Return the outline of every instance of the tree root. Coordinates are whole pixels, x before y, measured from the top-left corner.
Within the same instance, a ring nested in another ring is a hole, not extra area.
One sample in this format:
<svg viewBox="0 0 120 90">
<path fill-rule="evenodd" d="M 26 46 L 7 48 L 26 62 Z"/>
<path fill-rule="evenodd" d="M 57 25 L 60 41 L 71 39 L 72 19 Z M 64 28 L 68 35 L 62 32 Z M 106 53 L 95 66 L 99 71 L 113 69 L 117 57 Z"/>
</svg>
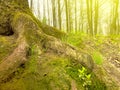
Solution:
<svg viewBox="0 0 120 90">
<path fill-rule="evenodd" d="M 22 43 L 18 44 L 17 48 L 15 48 L 15 49 L 11 55 L 9 56 L 4 60 L 3 59 L 0 65 L 0 82 L 1 82 L 7 78 L 8 78 L 8 76 L 12 74 L 20 65 L 25 63 L 27 60 L 26 56 L 27 50 L 27 43 L 25 42 L 20 42 Z"/>
</svg>

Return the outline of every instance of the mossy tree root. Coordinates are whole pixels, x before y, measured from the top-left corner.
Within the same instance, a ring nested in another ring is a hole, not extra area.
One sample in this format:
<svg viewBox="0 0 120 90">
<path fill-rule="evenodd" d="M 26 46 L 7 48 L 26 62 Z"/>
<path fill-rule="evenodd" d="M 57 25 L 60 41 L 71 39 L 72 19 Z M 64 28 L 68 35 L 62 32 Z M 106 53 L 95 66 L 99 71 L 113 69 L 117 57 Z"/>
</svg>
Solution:
<svg viewBox="0 0 120 90">
<path fill-rule="evenodd" d="M 41 48 L 48 49 L 54 52 L 54 53 L 61 54 L 79 61 L 81 63 L 90 68 L 93 66 L 90 61 L 86 61 L 82 59 L 81 54 L 78 50 L 71 46 L 67 44 L 63 43 L 58 39 L 55 38 L 55 37 L 45 34 L 37 24 L 29 15 L 21 13 L 16 13 L 11 24 L 15 36 L 18 37 L 18 40 L 15 42 L 19 44 L 18 45 L 17 47 L 13 52 L 13 53 L 0 63 L 0 82 L 5 79 L 17 69 L 20 65 L 25 63 L 28 59 L 26 58 L 28 50 L 28 48 L 32 45 L 39 45 Z"/>
<path fill-rule="evenodd" d="M 18 48 L 15 48 L 12 54 L 8 56 L 4 61 L 3 59 L 1 63 L 0 64 L 0 82 L 1 82 L 7 78 L 9 77 L 7 76 L 10 76 L 16 69 L 17 71 L 17 69 L 20 65 L 25 63 L 27 60 L 26 56 L 27 50 L 27 43 L 23 41 L 24 42 L 19 43 L 17 47 Z"/>
</svg>

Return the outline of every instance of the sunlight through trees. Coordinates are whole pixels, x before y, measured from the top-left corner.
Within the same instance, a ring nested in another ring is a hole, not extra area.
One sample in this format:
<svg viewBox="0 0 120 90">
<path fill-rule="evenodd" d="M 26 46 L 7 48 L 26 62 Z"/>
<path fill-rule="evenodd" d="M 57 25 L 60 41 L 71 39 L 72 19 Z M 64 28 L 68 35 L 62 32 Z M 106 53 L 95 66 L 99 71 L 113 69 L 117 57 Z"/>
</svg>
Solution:
<svg viewBox="0 0 120 90">
<path fill-rule="evenodd" d="M 33 0 L 29 0 L 29 4 L 33 11 L 36 16 L 37 17 L 45 23 L 49 25 L 53 26 L 61 30 L 68 32 L 82 32 L 87 33 L 91 35 L 95 35 L 99 34 L 106 35 L 113 34 L 115 35 L 120 33 L 120 24 L 119 26 L 120 20 L 120 14 L 119 16 L 120 9 L 119 0 Z M 41 4 L 42 3 L 44 4 Z"/>
</svg>

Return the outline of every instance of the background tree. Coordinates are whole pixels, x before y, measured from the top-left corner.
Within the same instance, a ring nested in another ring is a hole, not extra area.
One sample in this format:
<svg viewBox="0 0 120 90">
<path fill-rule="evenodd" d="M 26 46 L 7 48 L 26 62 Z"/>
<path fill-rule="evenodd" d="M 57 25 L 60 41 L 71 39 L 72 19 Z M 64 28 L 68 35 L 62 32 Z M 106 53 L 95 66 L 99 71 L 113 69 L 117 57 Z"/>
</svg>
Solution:
<svg viewBox="0 0 120 90">
<path fill-rule="evenodd" d="M 93 5 L 93 4 L 92 0 L 86 0 L 87 8 L 87 15 L 89 28 L 88 31 L 89 34 L 93 35 L 93 17 L 92 13 L 94 13 L 92 11 L 93 7 L 92 9 Z"/>
<path fill-rule="evenodd" d="M 45 25 L 47 21 L 46 20 L 46 0 L 43 0 L 43 17 L 42 21 Z"/>
<path fill-rule="evenodd" d="M 30 5 L 32 11 L 33 8 L 33 0 L 30 0 Z"/>
<path fill-rule="evenodd" d="M 109 32 L 118 34 L 119 30 L 119 24 L 120 20 L 119 17 L 119 13 L 117 16 L 117 11 L 119 11 L 119 0 L 76 0 L 72 1 L 68 0 L 39 0 L 39 2 L 43 2 L 45 4 L 41 5 L 37 4 L 40 6 L 40 11 L 38 11 L 38 13 L 41 12 L 41 13 L 44 12 L 46 13 L 45 16 L 46 17 L 44 21 L 46 21 L 48 25 L 50 25 L 68 32 L 72 32 L 76 30 L 81 31 L 79 30 L 83 30 L 84 32 L 92 35 L 101 34 L 107 35 L 108 33 Z M 31 0 L 29 0 L 34 6 L 36 2 L 31 2 Z M 35 6 L 31 8 L 34 9 L 35 9 Z M 44 15 L 42 15 L 41 17 L 42 19 Z M 45 10 L 43 9 L 46 8 Z M 116 26 L 115 24 L 116 22 Z M 114 29 L 116 30 L 113 30 Z"/>
<path fill-rule="evenodd" d="M 55 0 L 51 0 L 52 6 L 52 12 L 53 18 L 52 16 L 53 20 L 53 26 L 56 27 L 57 27 L 57 23 L 56 12 L 56 5 Z"/>
<path fill-rule="evenodd" d="M 68 3 L 69 1 L 68 0 L 64 0 L 65 4 L 65 8 L 66 16 L 66 29 L 68 33 L 70 29 L 69 28 L 69 20 L 68 7 Z"/>
<path fill-rule="evenodd" d="M 113 34 L 117 34 L 118 32 L 118 27 L 117 29 L 118 25 L 118 15 L 119 17 L 118 12 L 119 0 L 113 0 L 112 14 L 112 18 L 111 27 L 110 33 Z"/>
<path fill-rule="evenodd" d="M 99 2 L 100 1 L 96 0 L 95 0 L 94 4 L 95 2 L 94 8 L 95 6 L 95 10 L 94 23 L 94 34 L 96 35 L 98 31 L 98 23 L 99 11 Z"/>
<path fill-rule="evenodd" d="M 72 10 L 72 4 L 73 2 L 69 0 L 68 3 L 68 20 L 69 32 L 72 32 L 73 30 L 73 21 L 74 23 L 73 18 L 72 13 L 73 15 Z"/>
<path fill-rule="evenodd" d="M 83 0 L 80 0 L 80 4 L 79 11 L 80 9 L 79 14 L 79 30 L 83 32 L 83 28 L 84 26 L 83 27 L 84 23 L 83 20 L 84 22 L 84 13 L 83 9 L 84 3 L 83 5 Z"/>
<path fill-rule="evenodd" d="M 38 0 L 37 3 L 37 7 L 38 17 L 41 21 L 41 15 L 40 8 L 39 4 L 40 6 L 40 1 Z"/>
<path fill-rule="evenodd" d="M 59 28 L 61 31 L 61 5 L 60 0 L 56 1 L 58 2 L 58 16 Z"/>
<path fill-rule="evenodd" d="M 77 33 L 77 0 L 75 0 L 75 30 Z"/>
<path fill-rule="evenodd" d="M 50 4 L 49 6 L 50 1 L 49 3 L 50 0 L 47 0 L 47 16 L 48 20 L 47 18 L 48 22 L 48 25 L 51 25 L 50 20 Z"/>
</svg>

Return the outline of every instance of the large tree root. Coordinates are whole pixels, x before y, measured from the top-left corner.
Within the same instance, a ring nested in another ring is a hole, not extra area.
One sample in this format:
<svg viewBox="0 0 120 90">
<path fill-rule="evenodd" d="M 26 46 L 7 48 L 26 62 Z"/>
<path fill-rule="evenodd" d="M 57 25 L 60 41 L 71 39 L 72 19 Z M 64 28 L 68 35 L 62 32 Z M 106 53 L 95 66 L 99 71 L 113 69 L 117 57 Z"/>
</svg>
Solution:
<svg viewBox="0 0 120 90">
<path fill-rule="evenodd" d="M 0 65 L 0 82 L 1 82 L 7 78 L 8 78 L 8 76 L 14 72 L 20 65 L 25 63 L 27 61 L 26 57 L 27 49 L 27 43 L 23 41 L 23 42 L 20 43 L 10 56 L 8 56 L 4 61 L 3 59 Z"/>
<path fill-rule="evenodd" d="M 32 45 L 39 45 L 41 48 L 50 50 L 51 51 L 60 55 L 64 55 L 65 57 L 69 57 L 75 60 L 79 63 L 83 65 L 89 69 L 95 71 L 95 74 L 98 75 L 97 73 L 100 71 L 102 72 L 104 70 L 103 68 L 96 65 L 94 63 L 90 55 L 84 53 L 80 51 L 74 47 L 64 43 L 52 36 L 46 35 L 32 18 L 28 15 L 21 13 L 17 13 L 14 17 L 14 18 L 11 24 L 12 27 L 15 35 L 18 37 L 18 45 L 17 47 L 10 56 L 7 57 L 6 60 L 2 60 L 2 63 L 0 63 L 0 82 L 5 79 L 17 69 L 20 65 L 25 63 L 27 60 L 27 53 L 28 47 L 30 47 Z M 104 77 L 103 79 L 101 78 L 105 76 L 101 76 L 100 79 L 102 79 L 104 82 Z M 100 73 L 103 75 L 104 75 L 104 73 Z M 105 73 L 106 77 L 107 79 L 107 75 Z"/>
<path fill-rule="evenodd" d="M 63 43 L 59 40 L 55 38 L 52 36 L 47 35 L 43 33 L 41 29 L 39 27 L 30 16 L 21 13 L 17 13 L 14 18 L 12 24 L 11 22 L 12 29 L 13 27 L 14 35 L 19 38 L 18 39 L 17 42 L 18 42 L 18 46 L 17 47 L 10 56 L 7 57 L 6 60 L 2 60 L 1 64 L 0 65 L 0 82 L 5 79 L 17 69 L 20 65 L 25 63 L 26 60 L 27 62 L 26 56 L 28 48 L 27 50 L 27 48 L 31 46 L 36 44 L 42 47 L 43 48 L 48 49 L 56 53 L 66 55 L 64 56 L 70 57 L 76 60 L 79 60 L 79 62 L 90 68 L 93 66 L 92 61 L 86 61 L 81 58 L 81 54 L 78 50 L 71 46 L 67 44 Z M 87 58 L 87 54 L 85 57 Z M 38 40 L 35 39 L 38 38 Z"/>
</svg>

